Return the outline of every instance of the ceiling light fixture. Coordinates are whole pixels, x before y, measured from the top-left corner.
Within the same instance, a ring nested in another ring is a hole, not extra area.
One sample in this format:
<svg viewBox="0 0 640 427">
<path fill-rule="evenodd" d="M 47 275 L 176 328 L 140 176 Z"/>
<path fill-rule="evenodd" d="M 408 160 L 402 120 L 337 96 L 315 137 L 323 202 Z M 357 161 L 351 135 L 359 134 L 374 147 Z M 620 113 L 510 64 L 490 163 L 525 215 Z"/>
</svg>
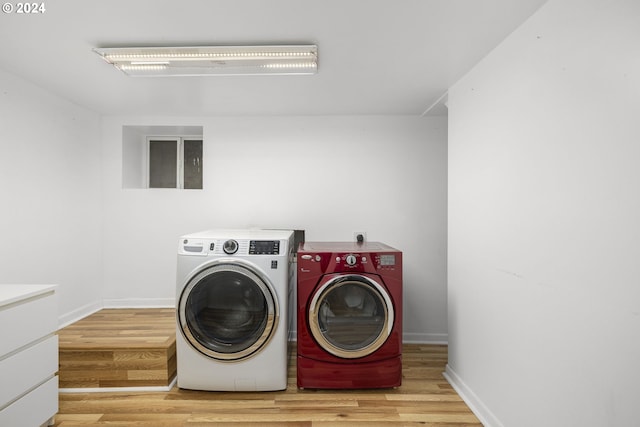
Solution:
<svg viewBox="0 0 640 427">
<path fill-rule="evenodd" d="M 287 75 L 317 74 L 317 45 L 283 45 L 281 46 L 214 46 L 192 47 L 138 47 L 116 48 L 98 48 L 92 49 L 105 60 L 126 74 L 132 76 L 198 76 L 221 75 L 258 75 L 262 74 Z"/>
</svg>

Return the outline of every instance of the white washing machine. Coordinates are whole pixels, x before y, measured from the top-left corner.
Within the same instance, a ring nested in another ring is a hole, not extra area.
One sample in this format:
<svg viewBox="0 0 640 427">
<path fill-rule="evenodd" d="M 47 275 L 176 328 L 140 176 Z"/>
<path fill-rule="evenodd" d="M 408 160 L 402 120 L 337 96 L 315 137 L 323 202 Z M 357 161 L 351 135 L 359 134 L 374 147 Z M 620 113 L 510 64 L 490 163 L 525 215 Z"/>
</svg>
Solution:
<svg viewBox="0 0 640 427">
<path fill-rule="evenodd" d="M 179 242 L 177 272 L 176 314 L 177 320 L 177 383 L 180 388 L 215 391 L 273 391 L 286 389 L 287 385 L 288 301 L 288 294 L 293 284 L 293 231 L 273 230 L 211 230 L 181 237 Z"/>
</svg>

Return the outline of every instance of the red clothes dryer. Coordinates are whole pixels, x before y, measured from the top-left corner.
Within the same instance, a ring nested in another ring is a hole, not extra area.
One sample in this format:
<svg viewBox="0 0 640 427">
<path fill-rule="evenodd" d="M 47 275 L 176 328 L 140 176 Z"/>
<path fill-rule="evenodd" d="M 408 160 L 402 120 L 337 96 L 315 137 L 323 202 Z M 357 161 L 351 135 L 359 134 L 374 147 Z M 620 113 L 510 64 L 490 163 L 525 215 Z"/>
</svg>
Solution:
<svg viewBox="0 0 640 427">
<path fill-rule="evenodd" d="M 382 243 L 374 242 L 353 243 L 347 242 L 308 242 L 300 244 L 297 255 L 297 384 L 299 388 L 326 389 L 360 389 L 397 387 L 401 385 L 402 371 L 402 252 Z"/>
</svg>

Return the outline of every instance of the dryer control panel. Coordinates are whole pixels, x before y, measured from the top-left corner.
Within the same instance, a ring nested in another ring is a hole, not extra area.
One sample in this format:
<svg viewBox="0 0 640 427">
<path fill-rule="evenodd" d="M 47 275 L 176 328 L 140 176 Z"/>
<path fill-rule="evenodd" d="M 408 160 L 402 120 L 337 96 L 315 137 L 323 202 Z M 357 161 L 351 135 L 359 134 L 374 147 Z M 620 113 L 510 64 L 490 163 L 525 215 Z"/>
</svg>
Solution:
<svg viewBox="0 0 640 427">
<path fill-rule="evenodd" d="M 305 242 L 298 247 L 298 263 L 301 272 L 320 272 L 325 273 L 330 272 L 334 273 L 343 272 L 365 272 L 377 274 L 396 272 L 401 275 L 402 269 L 402 252 L 379 242 L 366 242 L 362 244 L 347 242 Z"/>
<path fill-rule="evenodd" d="M 368 264 L 373 264 L 373 267 L 377 270 L 383 269 L 388 270 L 394 269 L 396 265 L 396 255 L 392 253 L 346 253 L 344 254 L 337 254 L 335 260 L 337 265 L 342 265 L 343 268 L 348 269 L 355 269 L 362 268 Z"/>
</svg>

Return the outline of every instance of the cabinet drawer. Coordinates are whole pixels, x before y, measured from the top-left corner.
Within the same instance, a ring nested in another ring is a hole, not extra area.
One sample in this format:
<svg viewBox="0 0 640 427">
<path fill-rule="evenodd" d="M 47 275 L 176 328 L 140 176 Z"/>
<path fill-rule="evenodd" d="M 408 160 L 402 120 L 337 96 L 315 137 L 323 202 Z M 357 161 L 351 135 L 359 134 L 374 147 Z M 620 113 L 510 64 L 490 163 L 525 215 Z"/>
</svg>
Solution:
<svg viewBox="0 0 640 427">
<path fill-rule="evenodd" d="M 57 305 L 55 292 L 51 292 L 11 304 L 6 306 L 0 307 L 0 342 L 0 359 L 7 354 L 41 338 L 51 334 L 57 330 Z"/>
<path fill-rule="evenodd" d="M 56 376 L 40 386 L 7 407 L 0 412 L 0 426 L 23 427 L 29 427 L 40 426 L 57 413 L 58 409 L 58 377 Z"/>
<path fill-rule="evenodd" d="M 39 342 L 20 351 L 7 358 L 0 360 L 0 378 L 2 378 L 2 387 L 0 387 L 0 409 L 19 396 L 20 396 L 52 376 L 58 371 L 58 337 L 53 335 L 43 341 Z"/>
</svg>

